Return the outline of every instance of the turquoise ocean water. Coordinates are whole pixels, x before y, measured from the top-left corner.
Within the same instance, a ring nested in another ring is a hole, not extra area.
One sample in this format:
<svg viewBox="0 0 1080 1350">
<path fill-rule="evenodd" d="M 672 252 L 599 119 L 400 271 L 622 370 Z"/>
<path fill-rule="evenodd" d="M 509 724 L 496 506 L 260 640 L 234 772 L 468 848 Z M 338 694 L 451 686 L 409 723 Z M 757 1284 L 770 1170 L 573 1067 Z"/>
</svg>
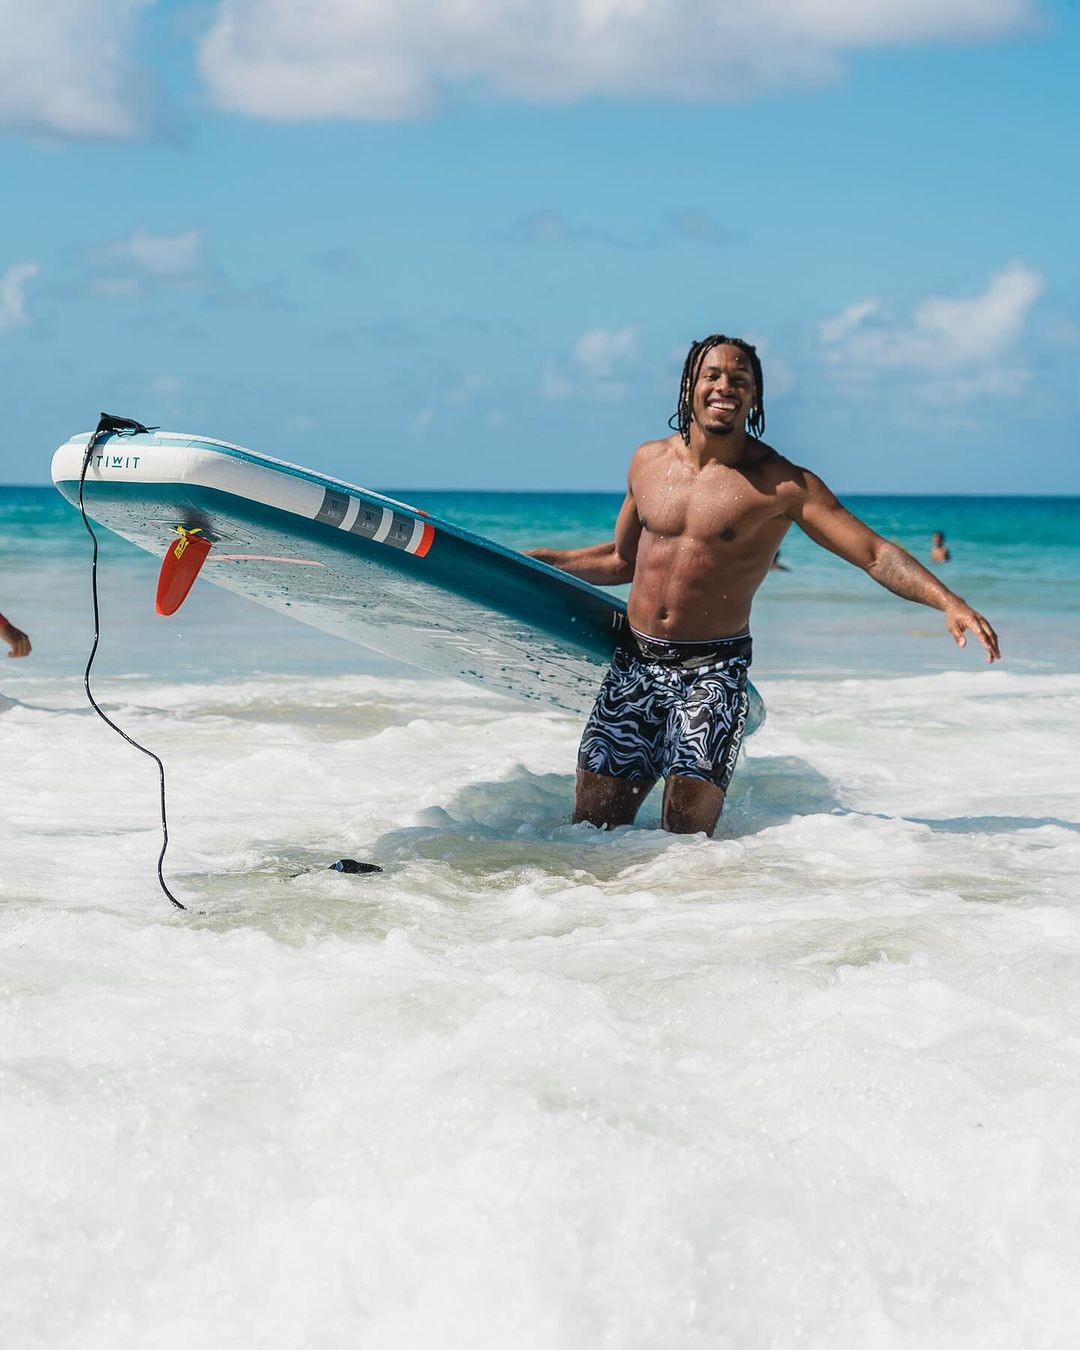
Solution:
<svg viewBox="0 0 1080 1350">
<path fill-rule="evenodd" d="M 1080 498 L 852 497 L 845 504 L 880 532 L 927 562 L 931 532 L 945 530 L 954 560 L 937 570 L 946 583 L 989 617 L 998 630 L 1010 669 L 1026 671 L 1080 670 Z M 771 574 L 755 605 L 756 670 L 783 674 L 940 671 L 956 667 L 956 653 L 941 641 L 938 615 L 887 596 L 857 571 L 815 546 L 793 527 L 781 554 L 790 571 Z M 0 487 L 0 603 L 37 632 L 38 662 L 57 673 L 83 649 L 87 537 L 76 513 L 49 487 Z M 177 673 L 267 669 L 346 670 L 367 668 L 357 650 L 260 613 L 224 593 L 201 587 L 178 629 L 197 632 L 188 652 L 177 642 L 171 656 Z M 569 546 L 610 538 L 621 498 L 614 494 L 470 493 L 387 490 L 392 495 L 512 547 Z M 106 573 L 146 586 L 158 564 L 147 555 L 114 537 L 102 538 Z M 106 640 L 102 658 L 120 656 L 129 640 L 137 652 L 165 630 L 156 619 L 115 646 Z M 267 625 L 274 633 L 268 649 L 261 644 Z M 116 621 L 129 625 L 126 603 Z M 47 619 L 62 614 L 61 632 Z M 202 638 L 213 631 L 213 646 Z"/>
<path fill-rule="evenodd" d="M 605 833 L 569 824 L 578 721 L 399 666 L 200 583 L 173 620 L 152 613 L 158 561 L 107 535 L 101 551 L 102 641 L 94 688 L 110 715 L 163 756 L 169 773 L 169 883 L 191 908 L 177 913 L 157 890 L 157 773 L 87 709 L 80 679 L 90 640 L 89 542 L 75 511 L 48 488 L 0 488 L 0 608 L 34 640 L 29 660 L 0 660 L 0 1151 L 0 1326 L 18 1347 L 324 1347 L 564 1350 L 787 1350 L 1072 1350 L 1080 1304 L 1080 499 L 851 497 L 850 507 L 925 560 L 932 530 L 945 530 L 954 558 L 940 574 L 997 626 L 1006 660 L 989 669 L 978 649 L 957 650 L 935 612 L 899 601 L 792 530 L 755 606 L 755 679 L 768 707 L 767 725 L 747 743 L 715 840 L 661 833 L 654 793 L 635 828 Z M 610 537 L 618 496 L 404 492 L 392 494 L 514 546 L 579 544 Z M 382 874 L 352 879 L 325 869 L 340 855 L 379 862 Z"/>
</svg>

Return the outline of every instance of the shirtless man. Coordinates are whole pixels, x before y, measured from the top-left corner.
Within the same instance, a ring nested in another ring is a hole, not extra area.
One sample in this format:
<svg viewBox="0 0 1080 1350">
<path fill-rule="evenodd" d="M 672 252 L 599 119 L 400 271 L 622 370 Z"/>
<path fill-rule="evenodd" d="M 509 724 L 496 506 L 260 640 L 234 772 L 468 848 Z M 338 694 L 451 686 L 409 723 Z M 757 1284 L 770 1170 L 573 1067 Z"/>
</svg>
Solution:
<svg viewBox="0 0 1080 1350">
<path fill-rule="evenodd" d="M 716 334 L 692 345 L 684 367 L 674 435 L 639 446 L 630 463 L 627 493 L 610 542 L 576 550 L 534 549 L 530 555 L 597 585 L 631 584 L 628 613 L 631 637 L 617 650 L 585 730 L 579 751 L 574 819 L 607 828 L 631 823 L 656 779 L 665 778 L 661 824 L 670 832 L 714 832 L 739 750 L 747 702 L 746 685 L 751 656 L 749 621 L 752 601 L 793 521 L 815 542 L 863 570 L 895 595 L 939 609 L 959 647 L 973 632 L 992 662 L 1001 656 L 991 624 L 904 550 L 884 539 L 844 508 L 819 477 L 784 458 L 759 438 L 764 428 L 763 377 L 755 349 L 745 341 Z"/>
</svg>

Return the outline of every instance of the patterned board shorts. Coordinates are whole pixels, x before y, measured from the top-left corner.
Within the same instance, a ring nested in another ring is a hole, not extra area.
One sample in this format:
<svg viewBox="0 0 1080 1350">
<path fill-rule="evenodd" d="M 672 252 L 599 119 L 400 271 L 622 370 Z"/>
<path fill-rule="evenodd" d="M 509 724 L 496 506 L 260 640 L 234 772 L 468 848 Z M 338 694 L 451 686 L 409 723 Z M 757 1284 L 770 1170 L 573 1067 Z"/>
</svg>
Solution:
<svg viewBox="0 0 1080 1350">
<path fill-rule="evenodd" d="M 577 767 L 602 775 L 651 782 L 674 775 L 706 781 L 726 791 L 738 757 L 748 705 L 747 685 L 753 645 L 749 635 L 705 642 L 670 642 L 635 633 L 632 640 L 617 649 L 583 733 Z"/>
</svg>

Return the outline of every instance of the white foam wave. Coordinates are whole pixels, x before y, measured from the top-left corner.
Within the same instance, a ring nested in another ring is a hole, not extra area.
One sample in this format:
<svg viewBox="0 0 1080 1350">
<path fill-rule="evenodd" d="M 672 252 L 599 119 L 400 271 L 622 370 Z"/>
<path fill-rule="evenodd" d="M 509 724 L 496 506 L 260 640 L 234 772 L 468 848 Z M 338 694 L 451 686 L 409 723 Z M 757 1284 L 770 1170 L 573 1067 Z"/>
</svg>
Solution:
<svg viewBox="0 0 1080 1350">
<path fill-rule="evenodd" d="M 1067 1347 L 1080 1309 L 1080 1227 L 1071 1184 L 1080 1163 L 1080 767 L 1062 750 L 1080 729 L 1080 677 L 985 672 L 884 680 L 761 681 L 771 720 L 748 745 L 717 840 L 664 836 L 650 801 L 641 828 L 604 834 L 567 824 L 577 724 L 450 683 L 357 676 L 167 684 L 140 678 L 104 681 L 98 695 L 120 723 L 163 755 L 169 770 L 172 886 L 194 909 L 177 915 L 156 889 L 156 780 L 152 766 L 81 709 L 77 682 L 24 677 L 2 719 L 0 878 L 0 1145 L 14 1165 L 0 1179 L 0 1320 L 19 1346 L 231 1346 L 710 1347 Z M 348 878 L 324 868 L 342 853 L 382 864 L 382 875 Z"/>
</svg>

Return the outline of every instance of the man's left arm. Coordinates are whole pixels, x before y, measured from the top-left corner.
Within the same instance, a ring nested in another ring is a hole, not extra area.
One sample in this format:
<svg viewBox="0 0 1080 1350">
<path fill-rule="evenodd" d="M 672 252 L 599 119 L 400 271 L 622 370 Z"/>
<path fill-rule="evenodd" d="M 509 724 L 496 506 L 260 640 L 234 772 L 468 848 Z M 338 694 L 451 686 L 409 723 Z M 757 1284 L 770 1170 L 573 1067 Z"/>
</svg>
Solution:
<svg viewBox="0 0 1080 1350">
<path fill-rule="evenodd" d="M 968 630 L 974 634 L 986 651 L 988 662 L 1001 659 L 997 636 L 989 622 L 902 548 L 884 539 L 846 509 L 819 478 L 803 470 L 805 487 L 788 513 L 806 534 L 818 544 L 864 570 L 879 584 L 898 596 L 943 611 L 949 631 L 959 646 L 964 648 Z"/>
</svg>

